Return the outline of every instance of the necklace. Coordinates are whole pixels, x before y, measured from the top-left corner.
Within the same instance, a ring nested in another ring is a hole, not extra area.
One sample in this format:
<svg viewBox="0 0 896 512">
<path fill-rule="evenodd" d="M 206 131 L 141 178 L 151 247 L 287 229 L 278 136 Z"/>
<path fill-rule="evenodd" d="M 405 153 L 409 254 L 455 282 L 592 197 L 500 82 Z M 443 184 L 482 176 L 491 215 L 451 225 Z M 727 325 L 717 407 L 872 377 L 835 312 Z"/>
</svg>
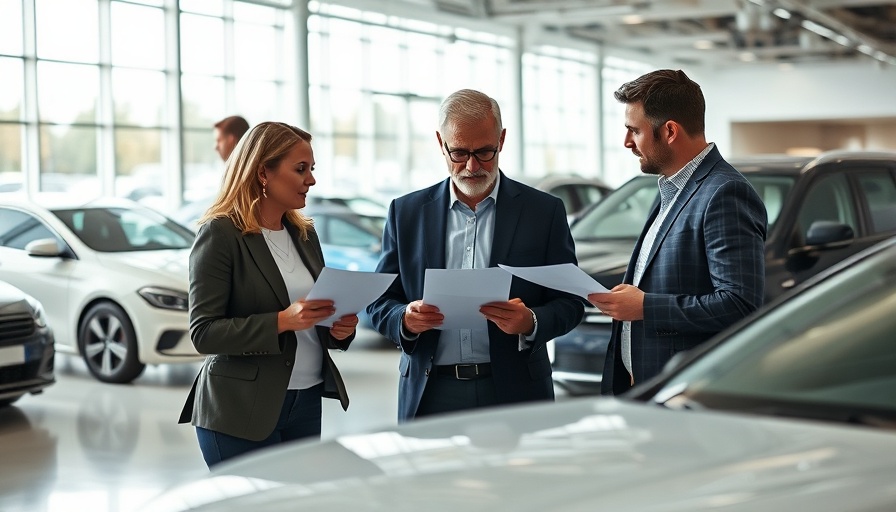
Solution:
<svg viewBox="0 0 896 512">
<path fill-rule="evenodd" d="M 292 273 L 296 267 L 297 259 L 294 255 L 294 250 L 289 246 L 290 242 L 288 233 L 285 229 L 277 231 L 273 231 L 262 227 L 262 233 L 267 242 L 269 248 L 274 256 L 282 262 L 281 270 L 285 273 Z M 283 238 L 285 242 L 285 248 L 277 244 L 273 239 L 275 232 L 278 238 Z"/>
</svg>

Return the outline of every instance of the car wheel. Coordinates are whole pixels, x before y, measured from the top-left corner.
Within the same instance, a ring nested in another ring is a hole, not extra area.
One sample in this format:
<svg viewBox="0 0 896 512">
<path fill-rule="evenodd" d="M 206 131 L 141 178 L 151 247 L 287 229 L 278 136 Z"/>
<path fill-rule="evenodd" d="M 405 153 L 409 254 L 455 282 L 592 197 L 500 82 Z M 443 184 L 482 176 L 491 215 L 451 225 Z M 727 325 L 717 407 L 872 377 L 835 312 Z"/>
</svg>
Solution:
<svg viewBox="0 0 896 512">
<path fill-rule="evenodd" d="M 136 336 L 133 326 L 126 313 L 118 306 L 109 302 L 101 302 L 92 306 L 84 316 L 78 330 L 78 343 L 83 358 L 90 372 L 100 381 L 111 383 L 128 383 L 137 378 L 146 367 L 137 358 L 138 349 Z"/>
</svg>

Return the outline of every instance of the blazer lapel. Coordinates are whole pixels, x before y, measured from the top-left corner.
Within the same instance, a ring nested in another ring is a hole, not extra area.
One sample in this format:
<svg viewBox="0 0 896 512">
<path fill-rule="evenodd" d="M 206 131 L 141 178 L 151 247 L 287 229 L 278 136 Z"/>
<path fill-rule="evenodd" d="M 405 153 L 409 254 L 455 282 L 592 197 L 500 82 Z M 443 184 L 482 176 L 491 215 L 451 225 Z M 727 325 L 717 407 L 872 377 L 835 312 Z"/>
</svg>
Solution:
<svg viewBox="0 0 896 512">
<path fill-rule="evenodd" d="M 721 157 L 713 158 L 716 154 L 717 150 L 713 149 L 702 161 L 686 184 L 684 188 L 678 195 L 675 201 L 670 207 L 666 216 L 658 230 L 653 244 L 645 264 L 645 271 L 651 264 L 659 248 L 670 231 L 676 219 L 691 200 L 697 191 L 710 170 Z"/>
<path fill-rule="evenodd" d="M 309 233 L 309 240 L 302 240 L 298 228 L 284 220 L 284 225 L 289 233 L 291 238 L 297 249 L 305 266 L 309 271 L 315 281 L 316 281 L 324 265 L 316 250 L 316 246 L 320 242 L 314 243 L 317 239 L 316 234 Z"/>
<path fill-rule="evenodd" d="M 446 266 L 445 243 L 445 235 L 447 227 L 447 213 L 449 196 L 448 188 L 450 185 L 450 178 L 445 181 L 443 186 L 438 188 L 429 201 L 422 205 L 423 225 L 424 229 L 423 248 L 424 268 L 433 268 L 442 269 Z"/>
<path fill-rule="evenodd" d="M 244 235 L 243 239 L 259 270 L 268 284 L 274 290 L 284 309 L 290 304 L 287 290 L 283 279 L 279 269 L 276 264 L 264 238 L 263 234 L 259 233 L 252 233 Z"/>
<path fill-rule="evenodd" d="M 495 224 L 490 260 L 490 266 L 496 266 L 500 262 L 507 261 L 507 256 L 510 251 L 515 231 L 520 217 L 523 204 L 518 198 L 520 191 L 516 182 L 505 177 L 500 170 L 500 183 L 496 201 Z"/>
</svg>

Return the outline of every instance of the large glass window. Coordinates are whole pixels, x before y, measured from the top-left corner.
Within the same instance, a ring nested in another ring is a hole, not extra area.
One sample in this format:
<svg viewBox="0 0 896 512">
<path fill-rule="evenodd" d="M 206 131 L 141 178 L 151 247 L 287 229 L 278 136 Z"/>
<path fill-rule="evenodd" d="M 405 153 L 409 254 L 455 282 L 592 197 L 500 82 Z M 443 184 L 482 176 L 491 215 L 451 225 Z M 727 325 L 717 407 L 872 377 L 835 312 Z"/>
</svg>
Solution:
<svg viewBox="0 0 896 512">
<path fill-rule="evenodd" d="M 512 69 L 514 40 L 510 37 L 425 22 L 419 22 L 327 4 L 311 2 L 309 25 L 309 72 L 311 108 L 311 131 L 315 138 L 315 155 L 318 162 L 328 163 L 329 167 L 320 166 L 316 176 L 320 193 L 367 194 L 389 199 L 406 191 L 435 183 L 448 175 L 435 136 L 438 126 L 438 106 L 444 97 L 460 88 L 476 88 L 495 98 L 502 107 L 505 127 L 512 127 L 501 160 L 502 168 L 519 169 L 516 149 L 521 143 L 513 128 L 518 121 L 514 109 L 515 88 Z M 343 65 L 346 54 L 360 56 L 356 65 Z"/>
<path fill-rule="evenodd" d="M 35 0 L 35 4 L 38 28 L 37 32 L 37 56 L 42 59 L 48 59 L 77 62 L 94 63 L 99 62 L 99 45 L 98 2 L 94 0 Z"/>
<path fill-rule="evenodd" d="M 23 41 L 22 4 L 20 0 L 0 0 L 0 10 L 3 14 L 0 18 L 0 54 L 19 55 L 23 53 Z M 0 69 L 0 76 L 7 76 L 2 74 L 2 69 Z"/>
<path fill-rule="evenodd" d="M 594 142 L 597 138 L 598 124 L 597 68 L 595 55 L 549 47 L 539 48 L 539 53 L 528 53 L 523 56 L 523 85 L 526 176 L 536 178 L 549 174 L 564 174 L 586 176 L 597 176 L 601 172 Z"/>
<path fill-rule="evenodd" d="M 601 70 L 601 79 L 603 83 L 603 95 L 601 100 L 604 129 L 601 139 L 603 145 L 601 151 L 604 168 L 601 173 L 602 177 L 613 186 L 617 186 L 640 173 L 639 163 L 637 158 L 633 156 L 630 150 L 624 147 L 624 139 L 626 132 L 624 117 L 624 106 L 615 99 L 614 92 L 623 84 L 655 69 L 647 63 L 633 61 L 609 56 L 604 59 L 604 65 Z"/>
<path fill-rule="evenodd" d="M 600 136 L 598 80 L 611 81 L 614 90 L 624 77 L 599 73 L 594 52 L 545 47 L 529 50 L 518 63 L 517 32 L 509 27 L 471 23 L 447 14 L 437 19 L 418 19 L 316 1 L 308 2 L 308 123 L 299 117 L 305 114 L 304 91 L 296 90 L 296 79 L 304 76 L 295 23 L 306 6 L 290 0 L 36 0 L 0 0 L 0 131 L 0 172 L 35 174 L 27 181 L 43 191 L 90 180 L 94 194 L 141 195 L 132 189 L 151 175 L 162 195 L 158 203 L 172 208 L 184 200 L 208 195 L 219 188 L 223 165 L 214 149 L 212 125 L 227 116 L 242 115 L 253 125 L 269 119 L 303 125 L 314 134 L 319 192 L 342 195 L 368 195 L 383 200 L 444 179 L 447 171 L 435 139 L 438 106 L 445 96 L 460 88 L 479 89 L 499 101 L 508 134 L 499 164 L 513 178 L 554 173 L 615 176 L 620 166 L 602 164 L 597 142 Z M 608 59 L 627 80 L 643 72 L 636 64 Z M 625 163 L 636 172 L 637 161 L 625 152 Z M 179 8 L 176 27 L 170 26 L 173 6 Z M 618 136 L 613 143 L 622 154 Z"/>
<path fill-rule="evenodd" d="M 113 65 L 127 66 L 156 69 L 165 69 L 165 35 L 164 14 L 161 9 L 135 5 L 119 2 L 114 2 L 111 7 L 111 52 Z"/>
<path fill-rule="evenodd" d="M 16 121 L 21 119 L 23 114 L 22 110 L 23 94 L 23 63 L 21 58 L 4 58 L 0 57 L 0 74 L 3 78 L 0 82 L 0 121 L 7 120 L 11 120 Z"/>
</svg>

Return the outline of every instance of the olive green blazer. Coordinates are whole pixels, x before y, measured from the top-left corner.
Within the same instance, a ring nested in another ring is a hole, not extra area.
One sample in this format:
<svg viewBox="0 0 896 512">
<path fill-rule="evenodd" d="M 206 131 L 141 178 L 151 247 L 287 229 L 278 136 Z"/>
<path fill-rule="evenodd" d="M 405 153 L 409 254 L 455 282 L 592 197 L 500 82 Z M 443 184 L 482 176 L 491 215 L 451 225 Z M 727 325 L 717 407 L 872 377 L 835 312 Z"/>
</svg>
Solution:
<svg viewBox="0 0 896 512">
<path fill-rule="evenodd" d="M 279 417 L 296 355 L 297 341 L 293 332 L 277 333 L 277 315 L 290 304 L 286 285 L 262 234 L 242 234 L 228 218 L 219 218 L 202 225 L 194 242 L 189 261 L 189 316 L 191 341 L 199 353 L 208 355 L 195 381 L 181 413 L 179 421 L 241 438 L 258 441 L 265 439 L 273 432 Z M 339 399 L 344 410 L 348 408 L 349 401 L 342 379 L 327 349 L 347 349 L 354 336 L 341 341 L 332 338 L 327 327 L 317 326 L 317 332 L 323 354 L 324 397 Z M 285 216 L 283 221 L 312 277 L 316 280 L 325 264 L 316 231 L 309 229 L 308 240 L 301 240 L 298 228 L 287 222 Z"/>
</svg>

